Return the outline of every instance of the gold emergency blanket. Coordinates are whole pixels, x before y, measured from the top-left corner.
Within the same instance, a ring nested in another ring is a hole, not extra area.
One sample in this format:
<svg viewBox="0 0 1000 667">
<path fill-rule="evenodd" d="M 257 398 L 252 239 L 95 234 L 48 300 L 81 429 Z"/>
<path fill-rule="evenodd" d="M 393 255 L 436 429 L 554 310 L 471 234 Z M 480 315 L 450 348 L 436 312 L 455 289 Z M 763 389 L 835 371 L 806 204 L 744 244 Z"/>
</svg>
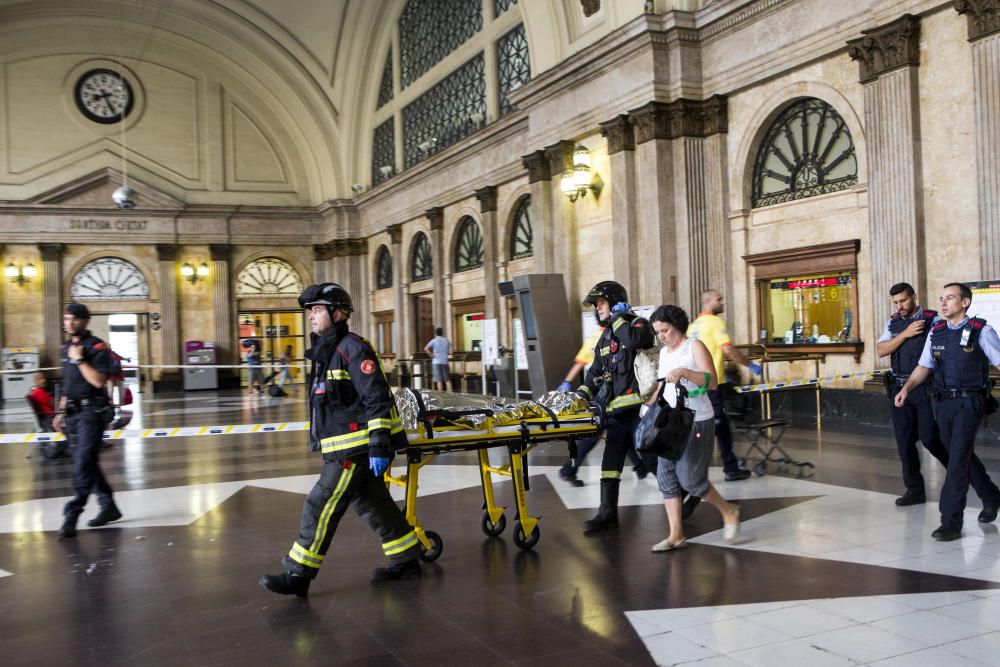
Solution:
<svg viewBox="0 0 1000 667">
<path fill-rule="evenodd" d="M 520 424 L 524 420 L 539 419 L 551 420 L 550 411 L 558 417 L 589 412 L 588 403 L 578 395 L 571 392 L 550 391 L 537 400 L 520 400 L 474 394 L 441 392 L 419 389 L 402 388 L 395 391 L 394 398 L 405 429 L 409 431 L 417 429 L 420 422 L 427 417 L 433 417 L 433 426 L 453 425 L 471 429 L 485 429 L 485 423 L 489 419 L 494 427 Z"/>
</svg>

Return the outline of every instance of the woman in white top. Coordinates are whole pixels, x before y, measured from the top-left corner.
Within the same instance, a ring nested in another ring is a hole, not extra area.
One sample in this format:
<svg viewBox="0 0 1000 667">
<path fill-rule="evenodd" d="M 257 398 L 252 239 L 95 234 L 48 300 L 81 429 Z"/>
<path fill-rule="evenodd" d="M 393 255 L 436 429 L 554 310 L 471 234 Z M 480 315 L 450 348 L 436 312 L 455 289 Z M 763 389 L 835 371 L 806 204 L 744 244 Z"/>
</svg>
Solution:
<svg viewBox="0 0 1000 667">
<path fill-rule="evenodd" d="M 708 481 L 707 472 L 713 451 L 714 437 L 714 411 L 706 390 L 717 388 L 717 379 L 711 355 L 701 341 L 687 338 L 689 319 L 684 310 L 676 306 L 666 305 L 658 307 L 650 319 L 655 332 L 663 346 L 661 350 L 658 377 L 661 384 L 665 383 L 663 397 L 672 406 L 676 405 L 678 383 L 686 389 L 688 394 L 686 405 L 695 412 L 695 421 L 681 457 L 676 461 L 660 458 L 658 462 L 657 482 L 663 495 L 669 526 L 668 537 L 652 547 L 653 552 L 667 551 L 687 546 L 682 526 L 682 489 L 702 498 L 720 511 L 724 522 L 723 539 L 728 542 L 734 541 L 738 533 L 740 509 L 738 505 L 726 501 Z"/>
</svg>

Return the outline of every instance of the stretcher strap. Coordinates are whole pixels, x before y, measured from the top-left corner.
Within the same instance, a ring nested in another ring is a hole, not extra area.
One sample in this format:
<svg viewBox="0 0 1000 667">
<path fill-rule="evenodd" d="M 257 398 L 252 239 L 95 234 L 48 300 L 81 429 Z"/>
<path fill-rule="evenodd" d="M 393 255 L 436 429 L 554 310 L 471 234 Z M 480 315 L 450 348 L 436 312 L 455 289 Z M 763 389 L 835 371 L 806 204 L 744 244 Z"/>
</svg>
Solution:
<svg viewBox="0 0 1000 667">
<path fill-rule="evenodd" d="M 555 428 L 560 428 L 560 422 L 558 418 L 556 413 L 547 406 L 541 403 L 533 401 L 533 403 L 541 408 L 548 414 L 552 421 Z"/>
<path fill-rule="evenodd" d="M 418 417 L 424 422 L 427 440 L 433 439 L 434 437 L 433 429 L 431 421 L 426 414 L 426 407 L 421 395 L 420 391 L 414 391 L 411 389 L 407 389 L 415 398 L 418 409 Z"/>
</svg>

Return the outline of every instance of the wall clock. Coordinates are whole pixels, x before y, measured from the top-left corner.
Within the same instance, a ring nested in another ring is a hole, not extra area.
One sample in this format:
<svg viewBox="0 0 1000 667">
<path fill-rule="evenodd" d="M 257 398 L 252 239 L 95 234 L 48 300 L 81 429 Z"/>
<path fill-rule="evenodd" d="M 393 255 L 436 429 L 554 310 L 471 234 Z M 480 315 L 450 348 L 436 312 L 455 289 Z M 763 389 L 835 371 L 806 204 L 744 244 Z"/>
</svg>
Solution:
<svg viewBox="0 0 1000 667">
<path fill-rule="evenodd" d="M 116 123 L 127 117 L 133 107 L 134 97 L 132 88 L 128 81 L 117 72 L 107 69 L 93 69 L 84 73 L 76 83 L 74 95 L 77 106 L 83 115 L 91 121 L 104 124 Z"/>
</svg>

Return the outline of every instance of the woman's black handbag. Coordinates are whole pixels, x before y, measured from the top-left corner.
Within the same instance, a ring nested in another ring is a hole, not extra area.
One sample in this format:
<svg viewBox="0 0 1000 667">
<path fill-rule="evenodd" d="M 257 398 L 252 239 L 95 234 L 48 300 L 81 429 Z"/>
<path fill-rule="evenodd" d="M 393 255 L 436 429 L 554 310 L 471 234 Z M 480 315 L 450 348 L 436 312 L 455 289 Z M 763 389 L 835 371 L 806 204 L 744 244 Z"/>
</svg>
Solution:
<svg viewBox="0 0 1000 667">
<path fill-rule="evenodd" d="M 662 386 L 654 403 L 639 422 L 634 435 L 635 449 L 641 453 L 647 453 L 675 461 L 680 458 L 690 436 L 694 421 L 695 413 L 685 405 L 687 390 L 678 383 L 677 388 L 677 406 L 672 408 L 662 397 Z"/>
</svg>

